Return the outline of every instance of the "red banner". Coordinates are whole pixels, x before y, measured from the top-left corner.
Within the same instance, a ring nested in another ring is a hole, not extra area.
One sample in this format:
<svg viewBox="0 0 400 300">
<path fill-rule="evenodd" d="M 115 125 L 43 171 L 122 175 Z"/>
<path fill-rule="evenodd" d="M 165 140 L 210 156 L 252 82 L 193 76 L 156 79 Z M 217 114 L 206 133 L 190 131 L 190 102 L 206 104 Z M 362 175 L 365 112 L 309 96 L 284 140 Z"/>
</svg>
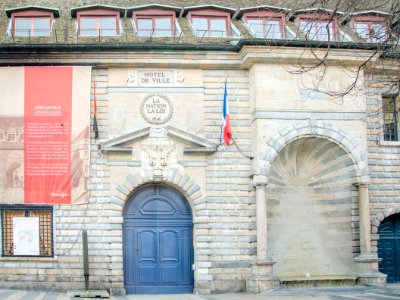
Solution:
<svg viewBox="0 0 400 300">
<path fill-rule="evenodd" d="M 25 168 L 24 172 L 25 182 L 24 191 L 25 203 L 38 203 L 39 198 L 41 203 L 58 203 L 63 204 L 71 202 L 71 122 L 72 100 L 72 67 L 52 68 L 26 67 L 25 72 L 25 97 L 24 114 L 25 118 L 24 127 L 24 162 Z"/>
<path fill-rule="evenodd" d="M 0 68 L 0 89 L 2 93 L 2 101 L 0 101 L 0 203 L 15 204 L 21 203 L 32 204 L 65 204 L 86 202 L 88 197 L 87 189 L 89 165 L 90 129 L 90 86 L 91 80 L 90 67 L 17 67 L 15 68 Z"/>
</svg>

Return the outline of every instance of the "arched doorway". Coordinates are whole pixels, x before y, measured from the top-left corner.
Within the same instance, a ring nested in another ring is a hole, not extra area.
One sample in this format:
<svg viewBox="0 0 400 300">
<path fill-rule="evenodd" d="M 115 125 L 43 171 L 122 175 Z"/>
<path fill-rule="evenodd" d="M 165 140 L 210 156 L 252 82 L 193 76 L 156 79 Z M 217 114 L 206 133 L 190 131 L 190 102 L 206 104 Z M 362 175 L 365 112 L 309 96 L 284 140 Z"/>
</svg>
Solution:
<svg viewBox="0 0 400 300">
<path fill-rule="evenodd" d="M 124 278 L 126 293 L 131 294 L 155 294 L 192 293 L 194 283 L 192 267 L 193 261 L 193 246 L 192 239 L 193 225 L 191 209 L 189 203 L 181 193 L 170 187 L 158 184 L 144 186 L 132 195 L 128 200 L 123 212 L 124 220 L 123 226 L 124 236 Z"/>
<path fill-rule="evenodd" d="M 378 257 L 382 259 L 379 263 L 379 271 L 387 275 L 387 282 L 390 283 L 400 282 L 400 214 L 395 214 L 383 220 L 380 225 L 378 231 L 379 236 L 378 247 Z"/>
</svg>

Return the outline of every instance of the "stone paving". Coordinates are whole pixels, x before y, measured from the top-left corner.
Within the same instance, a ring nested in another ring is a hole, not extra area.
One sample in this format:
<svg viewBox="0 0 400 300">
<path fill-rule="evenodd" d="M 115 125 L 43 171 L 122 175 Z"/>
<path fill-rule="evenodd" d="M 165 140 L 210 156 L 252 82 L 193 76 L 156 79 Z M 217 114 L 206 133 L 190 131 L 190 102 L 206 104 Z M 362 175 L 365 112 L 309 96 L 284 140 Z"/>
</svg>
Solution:
<svg viewBox="0 0 400 300">
<path fill-rule="evenodd" d="M 293 300 L 384 300 L 400 300 L 400 284 L 395 285 L 390 285 L 386 288 L 364 287 L 352 287 L 297 289 L 279 289 L 272 291 L 259 294 L 236 293 L 228 294 L 198 295 L 189 294 L 175 295 L 138 295 L 118 296 L 107 298 L 73 298 L 67 297 L 67 294 L 59 292 L 33 291 L 0 289 L 0 300 L 60 300 L 83 299 L 90 300 L 90 299 L 119 300 Z"/>
</svg>

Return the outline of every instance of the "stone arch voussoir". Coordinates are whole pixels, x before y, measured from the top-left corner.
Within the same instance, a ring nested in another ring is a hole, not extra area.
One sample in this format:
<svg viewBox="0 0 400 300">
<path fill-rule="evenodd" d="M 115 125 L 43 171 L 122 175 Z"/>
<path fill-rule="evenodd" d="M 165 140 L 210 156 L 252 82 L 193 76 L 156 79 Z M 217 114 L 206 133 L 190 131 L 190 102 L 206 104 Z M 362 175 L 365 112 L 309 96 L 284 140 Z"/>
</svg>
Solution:
<svg viewBox="0 0 400 300">
<path fill-rule="evenodd" d="M 378 212 L 375 217 L 371 219 L 371 232 L 374 234 L 378 233 L 378 230 L 380 225 L 383 220 L 390 216 L 395 214 L 400 213 L 400 203 L 389 208 L 387 208 Z"/>
<path fill-rule="evenodd" d="M 192 208 L 194 218 L 195 218 L 196 206 L 204 202 L 206 197 L 202 192 L 200 185 L 193 180 L 184 170 L 176 168 L 172 168 L 168 170 L 165 170 L 162 177 L 154 176 L 153 170 L 142 170 L 128 174 L 125 177 L 117 187 L 112 198 L 113 203 L 119 206 L 122 215 L 123 208 L 130 195 L 138 188 L 146 184 L 155 183 L 163 183 L 175 188 L 185 196 Z"/>
<path fill-rule="evenodd" d="M 318 122 L 311 122 L 308 124 L 300 123 L 296 123 L 279 131 L 277 135 L 267 140 L 261 158 L 261 165 L 258 171 L 261 175 L 268 176 L 271 166 L 275 158 L 278 154 L 285 146 L 298 139 L 308 137 L 316 137 L 330 140 L 331 141 L 343 149 L 349 155 L 353 162 L 356 174 L 353 183 L 364 183 L 369 182 L 369 173 L 366 161 L 366 155 L 360 148 L 357 142 L 343 130 L 337 129 L 331 124 L 327 124 Z"/>
</svg>

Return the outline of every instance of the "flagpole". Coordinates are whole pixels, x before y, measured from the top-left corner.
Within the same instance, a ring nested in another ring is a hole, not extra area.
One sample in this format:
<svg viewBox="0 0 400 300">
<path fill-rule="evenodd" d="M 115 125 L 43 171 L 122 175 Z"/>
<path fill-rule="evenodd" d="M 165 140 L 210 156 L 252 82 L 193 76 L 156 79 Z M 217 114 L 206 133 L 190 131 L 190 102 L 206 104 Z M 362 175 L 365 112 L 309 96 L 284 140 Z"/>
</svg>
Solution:
<svg viewBox="0 0 400 300">
<path fill-rule="evenodd" d="M 235 140 L 232 135 L 232 129 L 230 123 L 230 118 L 229 105 L 227 87 L 227 78 L 225 79 L 224 90 L 224 95 L 222 112 L 223 116 L 222 117 L 222 121 L 220 129 L 220 141 L 218 147 L 217 145 L 217 150 L 222 144 L 223 146 L 222 138 L 223 138 L 226 145 L 228 146 L 232 145 L 235 146 L 239 153 L 243 156 L 250 159 L 251 161 L 254 157 L 250 154 L 248 154 L 242 151 Z M 232 141 L 232 143 L 229 142 Z"/>
<path fill-rule="evenodd" d="M 95 139 L 98 139 L 99 135 L 97 119 L 97 107 L 96 90 L 96 80 L 94 77 L 94 89 L 93 93 L 94 103 L 94 107 L 93 124 L 93 130 L 95 135 Z"/>
</svg>

